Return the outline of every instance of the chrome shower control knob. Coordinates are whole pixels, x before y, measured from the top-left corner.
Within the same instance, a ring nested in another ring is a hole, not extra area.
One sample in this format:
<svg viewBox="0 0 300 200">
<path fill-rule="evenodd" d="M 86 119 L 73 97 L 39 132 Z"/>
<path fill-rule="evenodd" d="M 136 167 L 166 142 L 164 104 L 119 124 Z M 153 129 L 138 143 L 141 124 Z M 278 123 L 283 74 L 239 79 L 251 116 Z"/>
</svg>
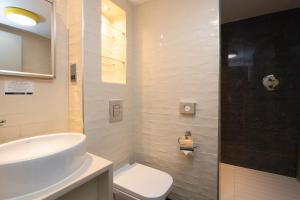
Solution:
<svg viewBox="0 0 300 200">
<path fill-rule="evenodd" d="M 262 82 L 265 88 L 269 91 L 274 91 L 279 84 L 279 80 L 272 74 L 270 75 L 268 75 L 263 78 Z"/>
</svg>

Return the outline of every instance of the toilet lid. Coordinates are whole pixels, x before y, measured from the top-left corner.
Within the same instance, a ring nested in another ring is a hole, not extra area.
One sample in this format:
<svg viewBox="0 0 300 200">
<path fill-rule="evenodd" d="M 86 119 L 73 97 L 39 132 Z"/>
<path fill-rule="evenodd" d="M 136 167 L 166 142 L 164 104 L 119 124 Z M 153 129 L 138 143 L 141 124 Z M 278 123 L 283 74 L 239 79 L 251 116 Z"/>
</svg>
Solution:
<svg viewBox="0 0 300 200">
<path fill-rule="evenodd" d="M 172 177 L 169 174 L 143 165 L 136 163 L 132 165 L 127 165 L 126 167 L 122 168 L 117 172 L 115 173 L 113 183 L 114 181 L 114 187 L 128 194 L 138 198 L 142 200 L 159 200 L 166 197 L 170 191 L 173 181 Z"/>
</svg>

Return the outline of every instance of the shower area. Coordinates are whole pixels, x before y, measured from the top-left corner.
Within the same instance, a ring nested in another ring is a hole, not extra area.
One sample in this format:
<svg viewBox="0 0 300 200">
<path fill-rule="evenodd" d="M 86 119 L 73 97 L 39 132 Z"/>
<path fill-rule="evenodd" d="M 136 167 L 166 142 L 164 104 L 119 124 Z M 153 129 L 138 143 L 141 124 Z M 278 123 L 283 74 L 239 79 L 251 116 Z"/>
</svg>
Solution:
<svg viewBox="0 0 300 200">
<path fill-rule="evenodd" d="M 234 0 L 221 0 L 221 57 L 221 147 L 220 180 L 220 200 L 296 200 L 300 199 L 299 145 L 300 125 L 300 1 L 244 1 L 242 4 Z"/>
</svg>

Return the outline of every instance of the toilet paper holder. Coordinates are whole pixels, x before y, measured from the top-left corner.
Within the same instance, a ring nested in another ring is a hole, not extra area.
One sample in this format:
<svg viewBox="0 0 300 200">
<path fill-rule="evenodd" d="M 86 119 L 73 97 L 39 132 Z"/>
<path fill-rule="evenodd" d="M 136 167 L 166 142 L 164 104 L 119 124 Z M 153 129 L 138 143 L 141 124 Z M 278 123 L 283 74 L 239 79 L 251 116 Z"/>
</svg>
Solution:
<svg viewBox="0 0 300 200">
<path fill-rule="evenodd" d="M 198 146 L 194 146 L 194 144 L 191 131 L 186 131 L 184 135 L 184 136 L 179 137 L 178 139 L 178 143 L 180 147 L 180 151 L 182 151 L 185 155 L 192 154 L 197 147 Z"/>
</svg>

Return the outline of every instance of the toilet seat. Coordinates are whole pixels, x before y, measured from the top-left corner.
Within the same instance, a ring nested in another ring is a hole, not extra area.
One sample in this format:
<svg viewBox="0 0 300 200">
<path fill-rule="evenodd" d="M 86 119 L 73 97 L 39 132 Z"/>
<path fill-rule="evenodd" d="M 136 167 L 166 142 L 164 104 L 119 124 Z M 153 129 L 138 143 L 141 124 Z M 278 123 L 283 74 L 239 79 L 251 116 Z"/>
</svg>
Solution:
<svg viewBox="0 0 300 200">
<path fill-rule="evenodd" d="M 173 181 L 172 177 L 169 174 L 143 165 L 136 163 L 132 165 L 127 165 L 119 170 L 115 173 L 113 182 L 114 188 L 120 191 L 128 194 L 132 196 L 141 200 L 162 200 L 166 198 L 170 191 Z"/>
</svg>

